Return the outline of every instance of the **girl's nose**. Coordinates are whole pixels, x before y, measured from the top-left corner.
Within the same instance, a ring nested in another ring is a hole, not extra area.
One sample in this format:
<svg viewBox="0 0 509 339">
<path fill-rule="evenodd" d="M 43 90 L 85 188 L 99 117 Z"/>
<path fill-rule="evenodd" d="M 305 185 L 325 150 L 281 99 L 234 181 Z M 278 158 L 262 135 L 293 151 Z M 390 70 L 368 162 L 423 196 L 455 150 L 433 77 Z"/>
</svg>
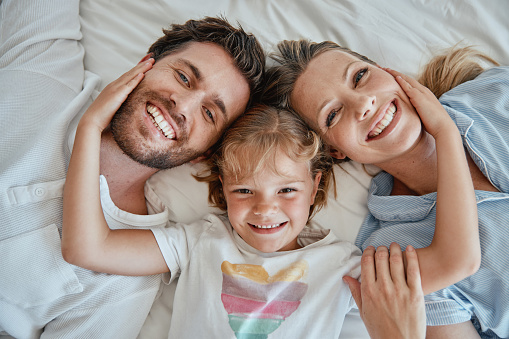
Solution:
<svg viewBox="0 0 509 339">
<path fill-rule="evenodd" d="M 278 210 L 278 208 L 276 204 L 272 202 L 268 201 L 264 201 L 262 202 L 258 202 L 255 206 L 252 212 L 256 215 L 268 216 L 276 214 Z"/>
</svg>

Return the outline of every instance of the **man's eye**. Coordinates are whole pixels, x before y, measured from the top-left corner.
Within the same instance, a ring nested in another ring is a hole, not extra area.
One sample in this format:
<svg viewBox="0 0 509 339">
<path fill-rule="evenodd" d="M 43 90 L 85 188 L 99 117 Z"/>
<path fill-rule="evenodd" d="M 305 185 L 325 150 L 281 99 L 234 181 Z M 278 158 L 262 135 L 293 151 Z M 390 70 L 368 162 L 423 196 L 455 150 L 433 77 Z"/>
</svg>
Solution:
<svg viewBox="0 0 509 339">
<path fill-rule="evenodd" d="M 291 188 L 283 188 L 285 189 L 281 189 L 280 192 L 281 193 L 290 193 L 296 191 L 295 189 Z"/>
<path fill-rule="evenodd" d="M 361 80 L 366 73 L 368 72 L 368 68 L 363 68 L 356 73 L 354 77 L 354 85 L 357 86 L 357 85 Z"/>
<path fill-rule="evenodd" d="M 326 121 L 326 127 L 330 127 L 334 119 L 338 113 L 338 110 L 334 109 L 336 110 L 332 110 L 327 116 Z"/>
<path fill-rule="evenodd" d="M 214 122 L 214 117 L 211 111 L 206 108 L 204 108 L 205 113 L 212 122 Z"/>
<path fill-rule="evenodd" d="M 179 72 L 178 74 L 180 78 L 184 83 L 185 84 L 188 86 L 189 85 L 189 81 L 187 77 L 183 74 Z"/>
<path fill-rule="evenodd" d="M 248 189 L 236 189 L 238 190 L 234 190 L 235 193 L 246 194 L 248 194 L 252 192 Z"/>
</svg>

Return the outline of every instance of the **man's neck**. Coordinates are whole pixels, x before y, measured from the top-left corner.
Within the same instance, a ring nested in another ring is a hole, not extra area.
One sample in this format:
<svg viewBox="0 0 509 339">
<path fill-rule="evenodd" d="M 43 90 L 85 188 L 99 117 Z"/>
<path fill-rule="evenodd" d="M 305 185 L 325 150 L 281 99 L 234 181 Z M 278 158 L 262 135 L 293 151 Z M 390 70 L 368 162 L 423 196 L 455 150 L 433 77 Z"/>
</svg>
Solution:
<svg viewBox="0 0 509 339">
<path fill-rule="evenodd" d="M 148 214 L 144 194 L 144 188 L 146 180 L 158 170 L 147 167 L 136 162 L 126 155 L 118 146 L 109 132 L 105 131 L 102 136 L 101 142 L 100 163 L 100 172 L 107 180 L 111 198 L 117 207 L 127 212 L 138 214 Z"/>
</svg>

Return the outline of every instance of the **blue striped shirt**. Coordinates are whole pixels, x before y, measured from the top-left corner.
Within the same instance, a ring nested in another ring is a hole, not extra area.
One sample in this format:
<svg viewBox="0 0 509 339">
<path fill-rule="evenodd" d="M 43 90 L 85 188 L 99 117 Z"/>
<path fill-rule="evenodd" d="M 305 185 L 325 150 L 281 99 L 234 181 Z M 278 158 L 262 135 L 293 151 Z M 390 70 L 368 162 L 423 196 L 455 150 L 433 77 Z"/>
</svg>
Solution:
<svg viewBox="0 0 509 339">
<path fill-rule="evenodd" d="M 472 320 L 482 338 L 509 338 L 509 75 L 509 67 L 497 67 L 484 72 L 474 80 L 462 84 L 441 96 L 440 101 L 456 124 L 462 136 L 464 145 L 472 158 L 483 173 L 500 192 L 476 191 L 482 259 L 479 271 L 473 275 L 449 287 L 426 296 L 427 325 L 445 325 Z M 377 246 L 383 245 L 388 246 L 394 241 L 398 242 L 403 248 L 410 244 L 418 248 L 428 246 L 431 242 L 434 232 L 436 212 L 436 193 L 427 194 L 422 196 L 390 196 L 394 179 L 384 171 L 374 178 L 370 188 L 368 206 L 370 213 L 364 222 L 357 238 L 356 245 L 363 249 L 370 245 Z"/>
</svg>

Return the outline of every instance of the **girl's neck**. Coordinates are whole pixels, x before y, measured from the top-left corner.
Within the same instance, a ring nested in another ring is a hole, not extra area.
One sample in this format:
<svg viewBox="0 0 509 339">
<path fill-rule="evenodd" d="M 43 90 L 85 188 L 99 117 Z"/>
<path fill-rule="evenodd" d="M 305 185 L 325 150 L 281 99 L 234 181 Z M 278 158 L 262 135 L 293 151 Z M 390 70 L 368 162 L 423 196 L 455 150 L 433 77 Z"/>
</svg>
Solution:
<svg viewBox="0 0 509 339">
<path fill-rule="evenodd" d="M 111 198 L 117 207 L 125 211 L 136 214 L 147 214 L 147 211 L 144 194 L 144 188 L 146 180 L 158 170 L 147 167 L 136 162 L 126 155 L 119 147 L 108 130 L 103 133 L 101 140 L 100 165 L 100 174 L 104 175 L 108 183 Z"/>
</svg>

